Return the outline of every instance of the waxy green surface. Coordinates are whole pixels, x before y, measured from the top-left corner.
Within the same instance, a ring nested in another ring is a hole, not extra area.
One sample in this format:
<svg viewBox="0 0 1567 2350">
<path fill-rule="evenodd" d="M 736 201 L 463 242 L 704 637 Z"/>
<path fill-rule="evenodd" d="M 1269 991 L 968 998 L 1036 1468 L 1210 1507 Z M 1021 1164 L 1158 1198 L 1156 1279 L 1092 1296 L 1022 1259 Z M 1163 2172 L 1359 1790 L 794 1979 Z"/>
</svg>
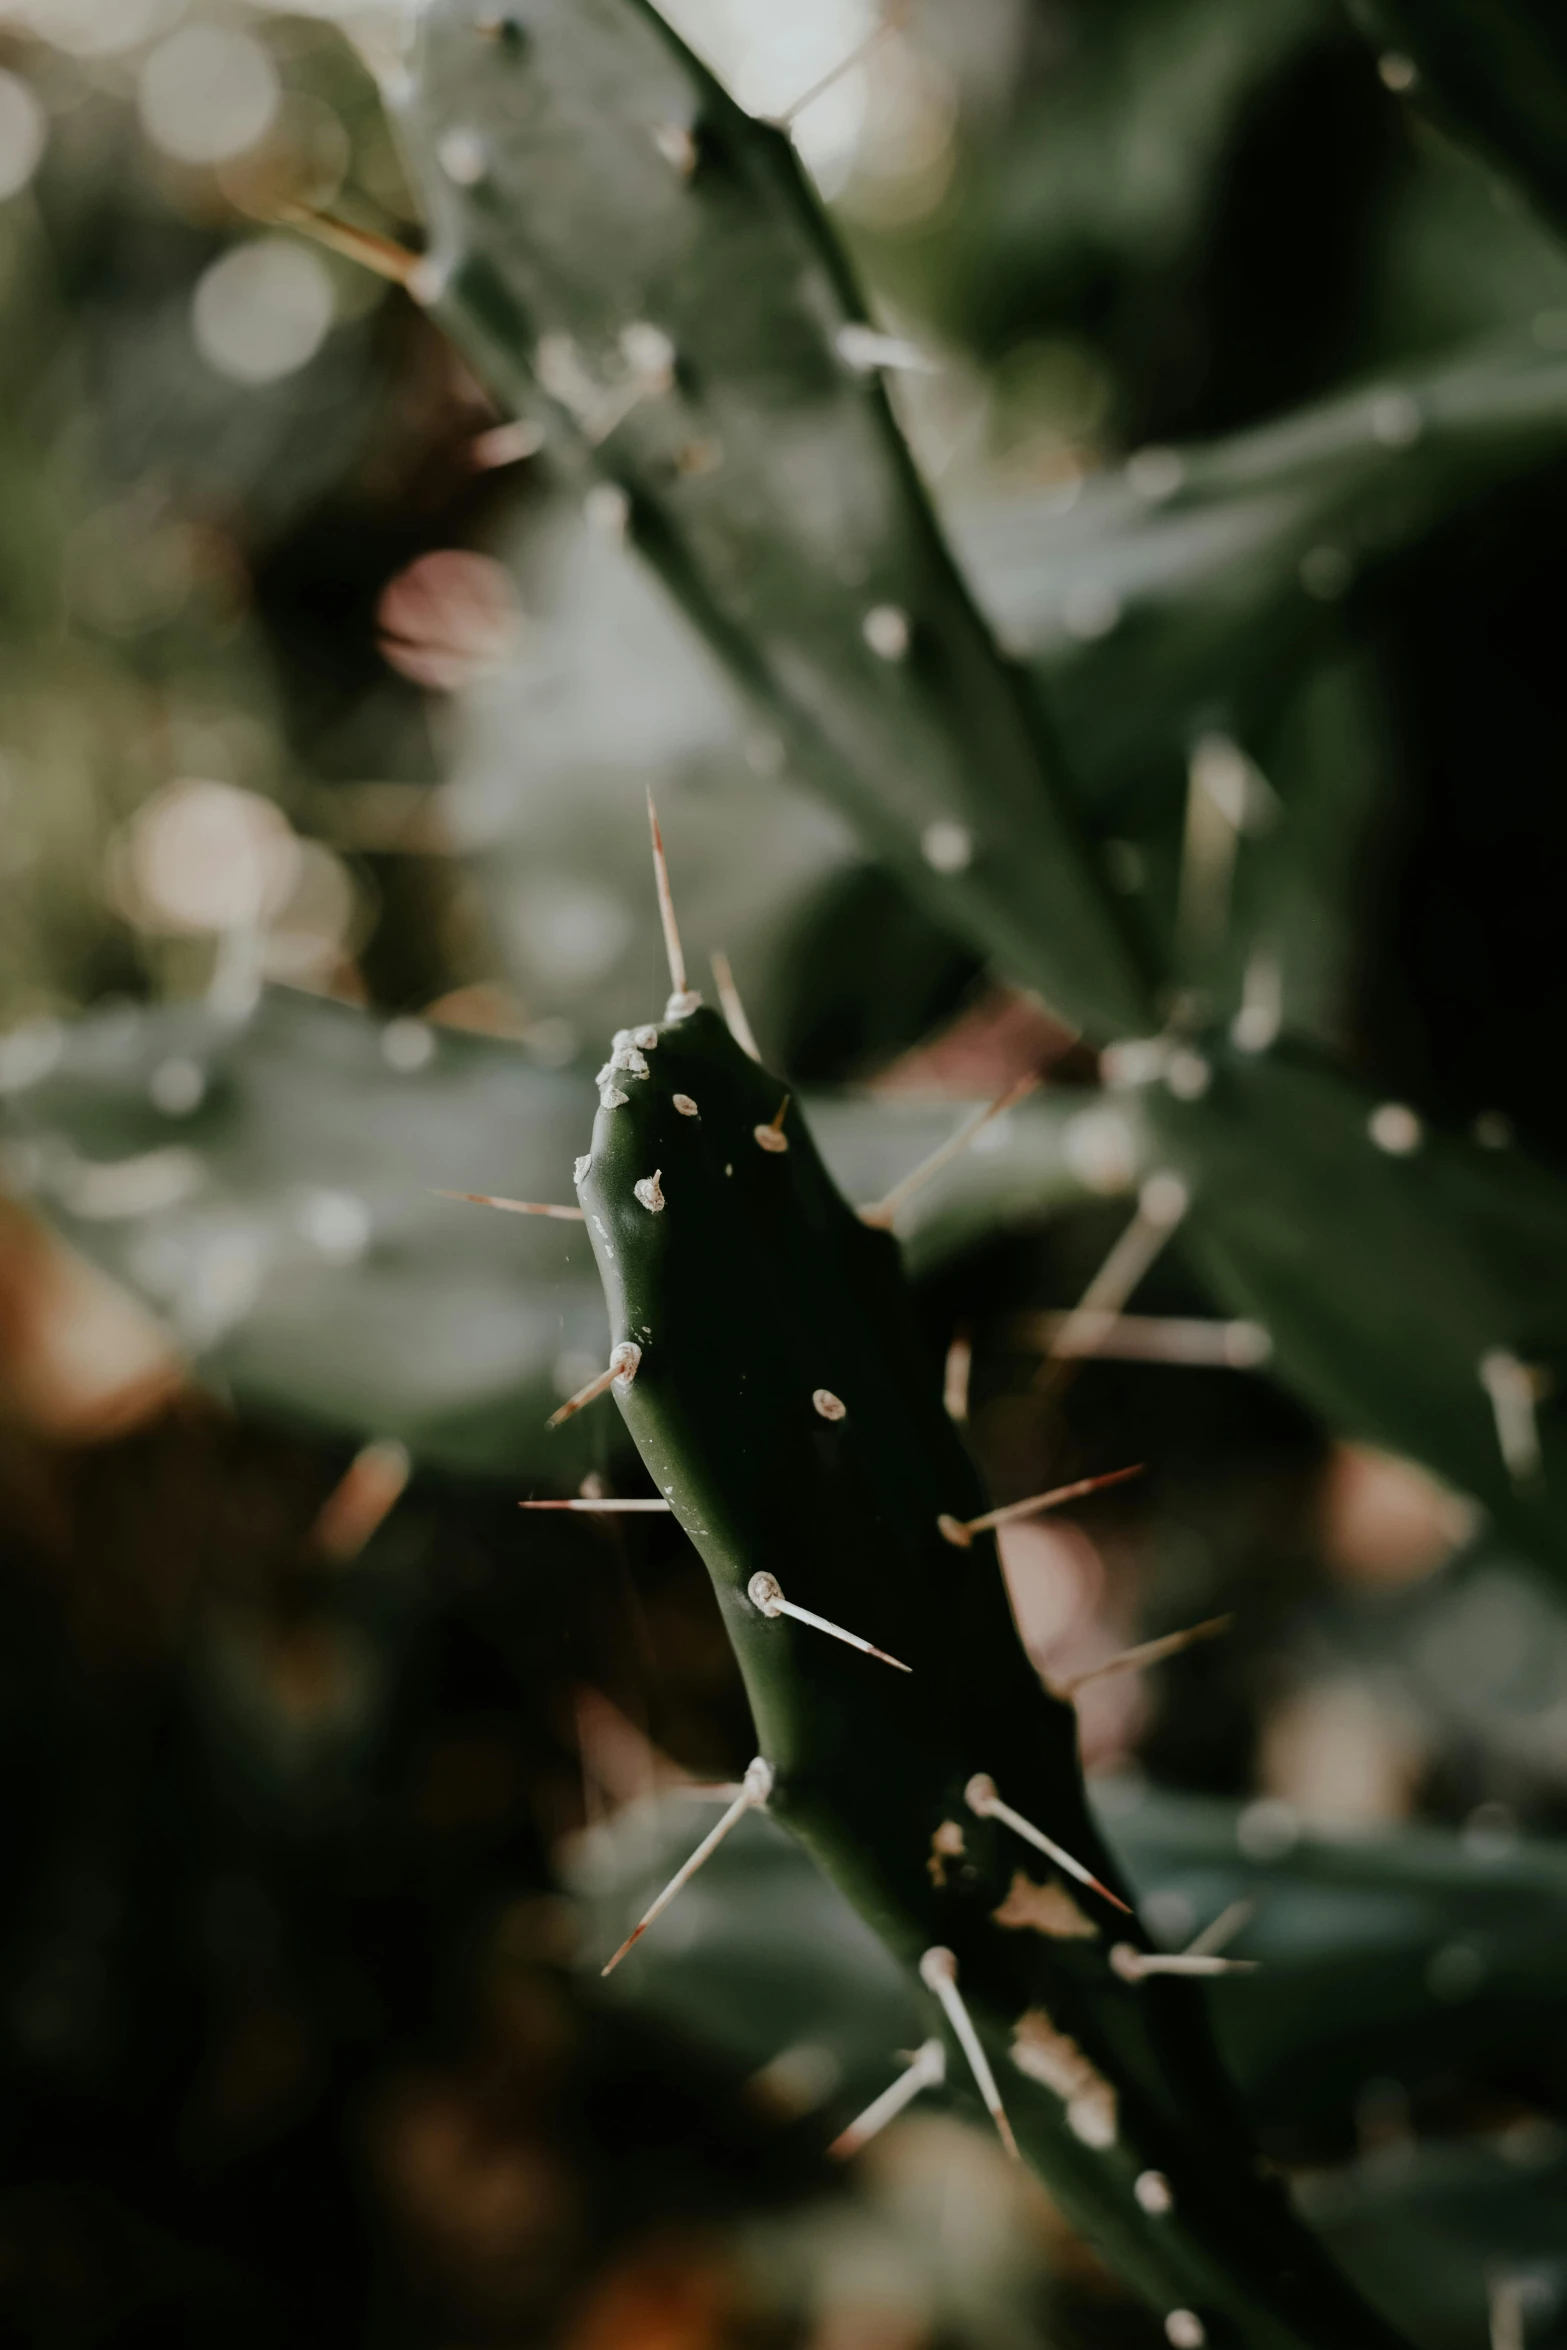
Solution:
<svg viewBox="0 0 1567 2350">
<path fill-rule="evenodd" d="M 766 1147 L 785 1088 L 741 1052 L 714 1013 L 700 1011 L 617 1037 L 578 1188 L 610 1304 L 613 1341 L 641 1349 L 636 1375 L 614 1391 L 646 1466 L 705 1560 L 752 1702 L 760 1751 L 777 1775 L 771 1804 L 908 1970 L 934 1945 L 950 1949 L 1021 2146 L 1067 2210 L 1160 2311 L 1194 2310 L 1209 2342 L 1285 2346 L 1389 2343 L 1393 2338 L 1338 2279 L 1256 2165 L 1191 1984 L 1160 1978 L 1128 1983 L 1110 1964 L 1117 1943 L 1146 1948 L 1140 1928 L 1100 1896 L 1068 1881 L 1005 1826 L 972 1813 L 963 1792 L 974 1773 L 989 1773 L 1004 1799 L 1102 1879 L 1121 1884 L 1086 1808 L 1073 1709 L 1046 1693 L 1018 1641 L 991 1538 L 957 1549 L 935 1521 L 978 1514 L 985 1502 L 914 1324 L 894 1240 L 865 1226 L 834 1189 L 794 1104 L 783 1116 L 787 1150 Z M 746 1595 L 757 1572 L 774 1575 L 785 1597 L 886 1648 L 912 1669 L 902 1674 L 792 1620 L 765 1617 Z M 1024 2074 L 1011 2053 L 1025 2012 L 1056 2036 L 1065 2095 Z M 1019 1881 L 1056 1889 L 1053 1932 L 996 1920 Z M 1135 2183 L 1151 2171 L 1167 2182 L 1170 2208 L 1149 2212 Z"/>
</svg>

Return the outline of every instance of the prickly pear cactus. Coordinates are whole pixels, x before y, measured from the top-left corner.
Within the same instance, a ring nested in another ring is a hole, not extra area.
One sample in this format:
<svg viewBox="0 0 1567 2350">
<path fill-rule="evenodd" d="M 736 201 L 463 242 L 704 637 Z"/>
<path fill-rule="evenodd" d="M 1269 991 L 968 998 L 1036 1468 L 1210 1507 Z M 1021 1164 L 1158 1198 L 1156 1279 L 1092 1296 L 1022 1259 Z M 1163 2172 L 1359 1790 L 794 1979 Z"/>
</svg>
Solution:
<svg viewBox="0 0 1567 2350">
<path fill-rule="evenodd" d="M 604 1072 L 591 1150 L 577 1165 L 579 1194 L 611 1307 L 617 1399 L 648 1469 L 706 1561 L 753 1707 L 761 1751 L 745 1792 L 789 1825 L 946 2014 L 956 2040 L 948 2073 L 967 2075 L 1070 2215 L 1150 2299 L 1176 2346 L 1244 2342 L 1258 2350 L 1389 2344 L 1394 2338 L 1341 2282 L 1260 2170 L 1233 2108 L 1193 1985 L 1159 1972 L 1086 1807 L 1071 1706 L 1045 1692 L 1017 1640 L 991 1536 L 962 1531 L 985 1505 L 916 1330 L 894 1240 L 843 1203 L 784 1087 L 741 1051 L 716 1016 L 677 994 L 665 1022 L 621 1034 Z M 1064 1857 L 1044 1859 L 998 1804 Z M 819 1628 L 821 1618 L 855 1636 L 854 1647 Z"/>
<path fill-rule="evenodd" d="M 1129 1038 L 1143 1116 L 1189 1183 L 1191 1243 L 1219 1296 L 1269 1329 L 1279 1371 L 1344 1428 L 1406 1452 L 1471 1491 L 1542 1556 L 1561 1552 L 1567 1515 L 1551 1465 L 1563 1446 L 1560 1366 L 1567 1361 L 1567 1293 L 1536 1242 L 1567 1232 L 1567 1194 L 1517 1156 L 1429 1138 L 1407 1107 L 1365 1097 L 1341 1071 L 1291 1061 L 1275 972 L 1240 1006 L 1195 987 L 1177 962 L 1157 985 L 1151 941 L 1134 935 L 1075 819 L 1061 762 L 1031 685 L 997 645 L 953 565 L 879 385 L 885 343 L 869 332 L 844 261 L 783 133 L 735 106 L 645 0 L 438 0 L 422 17 L 413 73 L 396 103 L 429 210 L 430 247 L 414 282 L 503 398 L 547 416 L 551 451 L 615 511 L 798 768 L 939 917 L 1105 1043 Z M 1418 400 L 1395 400 L 1393 437 L 1424 433 Z"/>
<path fill-rule="evenodd" d="M 744 114 L 645 0 L 436 0 L 421 18 L 413 78 L 392 100 L 427 208 L 430 247 L 414 283 L 504 402 L 548 416 L 551 452 L 618 501 L 627 531 L 721 658 L 774 738 L 922 900 L 1016 969 L 1045 970 L 1050 997 L 1097 1033 L 1126 1033 L 1149 1019 L 1149 996 L 1135 947 L 1107 896 L 1081 879 L 1087 857 L 1040 708 L 1021 669 L 1001 657 L 939 533 L 881 389 L 877 338 L 785 132 Z"/>
</svg>

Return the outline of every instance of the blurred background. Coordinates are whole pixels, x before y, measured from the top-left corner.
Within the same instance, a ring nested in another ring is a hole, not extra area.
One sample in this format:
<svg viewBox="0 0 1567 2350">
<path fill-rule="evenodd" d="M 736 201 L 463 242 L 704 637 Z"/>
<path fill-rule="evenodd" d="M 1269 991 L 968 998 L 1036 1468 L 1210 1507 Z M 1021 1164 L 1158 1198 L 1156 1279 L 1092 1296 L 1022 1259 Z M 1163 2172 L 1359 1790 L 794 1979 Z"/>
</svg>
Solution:
<svg viewBox="0 0 1567 2350">
<path fill-rule="evenodd" d="M 542 1418 L 604 1359 L 596 1276 L 580 1239 L 431 1197 L 433 1187 L 563 1198 L 608 1031 L 663 1001 L 641 802 L 657 789 L 688 946 L 728 949 L 766 1056 L 807 1091 L 835 1168 L 871 1199 L 953 1126 L 956 1105 L 1042 1071 L 1039 1120 L 1006 1122 L 909 1237 L 933 1354 L 964 1363 L 970 1432 L 999 1498 L 1135 1460 L 1146 1477 L 1004 1545 L 1020 1627 L 1043 1673 L 1070 1676 L 1136 1639 L 1230 1612 L 1225 1638 L 1083 1694 L 1084 1756 L 1153 1928 L 1173 1946 L 1235 1906 L 1233 1947 L 1265 1965 L 1216 1988 L 1219 2030 L 1266 2148 L 1365 2287 L 1426 2344 L 1567 2343 L 1567 1631 L 1557 1562 L 1511 1554 L 1463 1498 L 1315 1423 L 1169 1249 L 1138 1296 L 1133 1358 L 1086 1363 L 1059 1412 L 1037 1392 L 1041 1354 L 1126 1216 L 1138 1139 L 1069 1033 L 931 924 L 798 784 L 623 541 L 613 502 L 568 497 L 398 286 L 294 225 L 302 209 L 412 251 L 421 231 L 381 104 L 405 12 L 346 0 L 7 0 L 0 10 L 0 2332 L 54 2350 L 199 2343 L 662 2350 L 1151 2344 L 1162 2337 L 985 2136 L 929 2100 L 851 2167 L 824 2150 L 922 2032 L 895 1972 L 784 1840 L 757 1818 L 609 1987 L 595 1968 L 752 1751 L 745 1704 L 699 1561 L 657 1520 L 519 1518 L 522 1495 L 646 1490 L 607 1406 L 547 1442 Z M 1567 516 L 1567 256 L 1424 109 L 1414 67 L 1325 0 L 913 0 L 881 24 L 867 0 L 673 0 L 666 13 L 750 110 L 780 113 L 850 57 L 793 131 L 904 364 L 897 409 L 981 602 L 1045 683 L 1116 882 L 1203 932 L 1204 806 L 1229 807 L 1274 950 L 1244 976 L 1256 1017 L 1287 1016 L 1425 1115 L 1564 1157 L 1560 553 Z M 1307 853 L 1269 860 L 1281 804 Z"/>
</svg>

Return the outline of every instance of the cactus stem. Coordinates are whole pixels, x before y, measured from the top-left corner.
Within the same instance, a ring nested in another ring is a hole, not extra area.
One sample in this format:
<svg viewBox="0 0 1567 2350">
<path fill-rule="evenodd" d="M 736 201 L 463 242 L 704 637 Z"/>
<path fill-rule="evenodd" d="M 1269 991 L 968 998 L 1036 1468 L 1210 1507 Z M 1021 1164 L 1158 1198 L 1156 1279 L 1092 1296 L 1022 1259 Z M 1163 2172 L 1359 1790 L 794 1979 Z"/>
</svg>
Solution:
<svg viewBox="0 0 1567 2350">
<path fill-rule="evenodd" d="M 670 975 L 671 991 L 665 1018 L 680 1019 L 695 1009 L 700 1001 L 699 995 L 688 989 L 685 961 L 674 906 L 663 839 L 652 791 L 650 787 L 647 792 L 647 804 L 658 905 Z"/>
<path fill-rule="evenodd" d="M 1535 1407 L 1548 1388 L 1548 1375 L 1504 1349 L 1493 1349 L 1480 1360 L 1479 1376 L 1492 1404 L 1499 1448 L 1509 1473 L 1515 1483 L 1528 1483 L 1540 1476 L 1541 1454 Z"/>
<path fill-rule="evenodd" d="M 357 1556 L 398 1501 L 408 1483 L 412 1464 L 406 1447 L 395 1440 L 374 1440 L 361 1448 L 322 1505 L 307 1540 L 307 1549 L 314 1557 L 334 1565 L 344 1565 Z"/>
<path fill-rule="evenodd" d="M 910 1672 L 912 1668 L 868 1641 L 819 1615 L 786 1599 L 775 1577 L 762 1570 L 752 1576 L 747 1586 L 747 1595 L 762 1614 L 770 1619 L 782 1615 L 791 1617 L 903 1672 Z"/>
<path fill-rule="evenodd" d="M 1109 1960 L 1112 1969 L 1123 1981 L 1134 1983 L 1153 1975 L 1196 1977 L 1213 1977 L 1227 1974 L 1256 1971 L 1258 1962 L 1226 1958 L 1212 1953 L 1188 1951 L 1174 1954 L 1146 1953 L 1129 1944 L 1121 1943 L 1110 1949 Z"/>
<path fill-rule="evenodd" d="M 1070 1854 L 1001 1799 L 993 1780 L 981 1772 L 970 1779 L 965 1789 L 965 1802 L 979 1817 L 996 1819 L 1050 1858 L 1055 1865 L 1129 1916 L 1134 1914 L 1129 1905 L 1107 1887 Z"/>
<path fill-rule="evenodd" d="M 1187 1211 L 1190 1196 L 1183 1181 L 1173 1173 L 1161 1172 L 1148 1177 L 1140 1189 L 1136 1212 L 1085 1289 L 1079 1303 L 1058 1329 L 1044 1364 L 1034 1381 L 1035 1392 L 1055 1393 L 1070 1374 L 1070 1360 L 1078 1350 L 1080 1332 L 1095 1328 L 1102 1316 L 1120 1312 Z"/>
<path fill-rule="evenodd" d="M 1183 1651 L 1196 1643 L 1219 1636 L 1233 1627 L 1233 1614 L 1223 1614 L 1180 1631 L 1147 1641 L 1127 1649 L 1092 1667 L 1065 1680 L 1051 1682 L 1052 1693 L 1064 1699 L 1071 1699 L 1086 1685 L 1121 1672 L 1141 1670 Z"/>
<path fill-rule="evenodd" d="M 483 1195 L 431 1187 L 433 1196 L 484 1206 L 512 1213 L 579 1222 L 585 1220 L 584 1211 L 578 1206 L 534 1203 L 493 1195 Z"/>
<path fill-rule="evenodd" d="M 762 1057 L 734 979 L 729 957 L 723 949 L 714 949 L 710 958 L 723 1017 L 733 1039 L 750 1059 L 759 1063 Z"/>
<path fill-rule="evenodd" d="M 776 1154 L 786 1152 L 789 1147 L 788 1138 L 783 1132 L 783 1124 L 792 1096 L 785 1094 L 772 1120 L 765 1124 L 758 1124 L 754 1129 L 754 1139 L 763 1150 Z"/>
<path fill-rule="evenodd" d="M 973 1341 L 967 1327 L 955 1331 L 946 1353 L 943 1377 L 943 1403 L 949 1417 L 958 1425 L 966 1424 L 969 1414 L 969 1396 L 973 1357 Z"/>
<path fill-rule="evenodd" d="M 903 2112 L 918 2094 L 928 2087 L 939 2085 L 945 2079 L 946 2063 L 945 2047 L 939 2038 L 928 2039 L 912 2056 L 902 2074 L 832 2141 L 827 2151 L 832 2160 L 850 2159 Z"/>
<path fill-rule="evenodd" d="M 943 1144 L 893 1186 L 880 1201 L 858 1211 L 863 1222 L 875 1228 L 890 1229 L 901 1207 L 942 1169 L 965 1151 L 984 1128 L 1039 1086 L 1040 1077 L 1030 1072 L 966 1119 Z"/>
<path fill-rule="evenodd" d="M 634 1379 L 641 1360 L 641 1350 L 634 1342 L 625 1341 L 613 1348 L 608 1367 L 570 1397 L 546 1422 L 546 1428 L 553 1430 L 611 1388 L 619 1380 L 629 1385 Z"/>
<path fill-rule="evenodd" d="M 918 1967 L 923 1982 L 937 1997 L 974 2076 L 977 2087 L 1010 2157 L 1019 2163 L 1022 2159 L 985 2052 L 957 1986 L 957 1963 L 952 1951 L 938 1945 L 925 1950 Z"/>
<path fill-rule="evenodd" d="M 408 289 L 414 284 L 424 256 L 403 247 L 394 240 L 332 214 L 295 201 L 285 200 L 276 206 L 274 216 L 279 225 L 291 227 L 329 249 Z"/>
<path fill-rule="evenodd" d="M 872 30 L 827 72 L 794 99 L 784 110 L 768 119 L 778 128 L 788 129 L 808 107 L 832 88 L 849 72 L 865 60 L 890 33 L 901 28 L 908 15 L 909 0 L 888 0 L 879 20 Z"/>
<path fill-rule="evenodd" d="M 651 1904 L 634 1929 L 600 1971 L 604 1978 L 611 1974 L 650 1925 L 658 1918 L 749 1810 L 767 1803 L 773 1784 L 772 1768 L 759 1756 L 748 1766 L 742 1788 L 723 1815 Z"/>
<path fill-rule="evenodd" d="M 528 1499 L 518 1503 L 519 1508 L 527 1510 L 561 1511 L 596 1514 L 669 1513 L 671 1506 L 667 1500 L 656 1498 L 600 1498 Z"/>
<path fill-rule="evenodd" d="M 938 1518 L 938 1527 L 945 1539 L 956 1547 L 968 1548 L 976 1535 L 1059 1506 L 1142 1474 L 1145 1464 L 1135 1464 L 1128 1467 L 1075 1481 L 1061 1487 L 996 1508 L 963 1522 L 945 1513 Z"/>
</svg>

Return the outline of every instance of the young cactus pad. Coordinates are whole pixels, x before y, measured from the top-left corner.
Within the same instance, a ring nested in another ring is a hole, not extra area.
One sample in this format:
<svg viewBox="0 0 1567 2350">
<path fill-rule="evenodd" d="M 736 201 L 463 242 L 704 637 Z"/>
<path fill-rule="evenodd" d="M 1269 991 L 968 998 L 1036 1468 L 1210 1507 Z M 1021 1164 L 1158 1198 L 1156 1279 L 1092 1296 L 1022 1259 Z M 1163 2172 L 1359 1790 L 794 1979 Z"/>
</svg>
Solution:
<svg viewBox="0 0 1567 2350">
<path fill-rule="evenodd" d="M 673 1018 L 619 1038 L 578 1185 L 627 1375 L 613 1389 L 646 1466 L 706 1561 L 754 1710 L 770 1811 L 793 1830 L 954 2025 L 953 1989 L 978 2038 L 1012 2134 L 1065 2210 L 1160 2313 L 1173 2344 L 1247 2344 L 1251 2350 L 1355 2350 L 1396 2340 L 1339 2278 L 1254 2159 L 1211 2045 L 1200 1990 L 1132 1962 L 1147 1944 L 1119 1901 L 1070 1878 L 1002 1818 L 994 1797 L 1110 1886 L 1119 1878 L 1086 1808 L 1072 1707 L 1045 1691 L 1018 1641 L 990 1533 L 957 1548 L 937 1520 L 974 1518 L 985 1506 L 975 1470 L 942 1406 L 890 1234 L 867 1226 L 836 1190 L 782 1084 L 743 1052 L 714 1014 L 677 995 Z M 772 1605 L 778 1594 L 909 1666 L 900 1672 Z M 959 2030 L 947 2054 L 950 2080 L 975 2077 Z"/>
</svg>

